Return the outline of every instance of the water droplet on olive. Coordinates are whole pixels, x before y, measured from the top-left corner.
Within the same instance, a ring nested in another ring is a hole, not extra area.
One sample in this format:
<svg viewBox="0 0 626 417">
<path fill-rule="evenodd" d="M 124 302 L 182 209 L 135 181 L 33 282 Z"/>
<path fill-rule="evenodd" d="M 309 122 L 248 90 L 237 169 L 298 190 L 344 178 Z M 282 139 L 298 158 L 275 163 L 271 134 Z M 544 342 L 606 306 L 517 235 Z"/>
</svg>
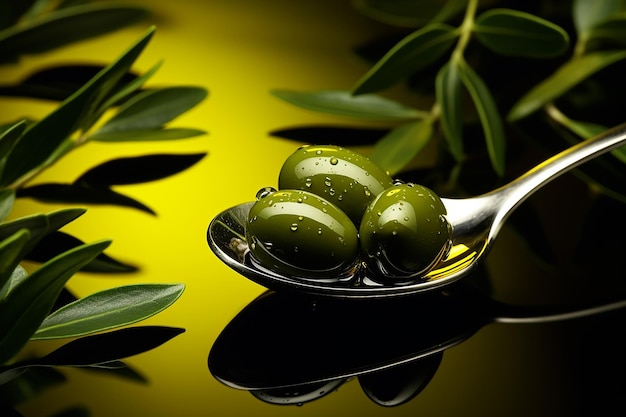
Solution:
<svg viewBox="0 0 626 417">
<path fill-rule="evenodd" d="M 271 187 L 264 187 L 260 189 L 259 189 L 256 194 L 256 200 L 260 200 L 268 196 L 277 191 L 275 188 Z"/>
</svg>

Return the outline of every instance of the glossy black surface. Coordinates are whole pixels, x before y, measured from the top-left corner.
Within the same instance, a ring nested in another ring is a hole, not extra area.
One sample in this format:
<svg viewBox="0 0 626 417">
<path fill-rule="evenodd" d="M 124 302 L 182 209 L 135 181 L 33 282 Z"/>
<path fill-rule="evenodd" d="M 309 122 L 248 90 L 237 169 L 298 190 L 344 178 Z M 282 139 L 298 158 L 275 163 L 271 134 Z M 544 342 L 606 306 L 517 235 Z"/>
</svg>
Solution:
<svg viewBox="0 0 626 417">
<path fill-rule="evenodd" d="M 300 404 L 322 399 L 347 381 L 357 379 L 366 397 L 382 407 L 399 407 L 411 401 L 422 392 L 436 375 L 446 351 L 469 340 L 481 328 L 493 323 L 509 326 L 554 326 L 556 340 L 561 340 L 568 330 L 600 326 L 595 331 L 607 332 L 602 340 L 582 340 L 563 353 L 563 360 L 577 358 L 581 371 L 567 395 L 576 398 L 575 392 L 594 374 L 604 374 L 608 369 L 592 369 L 595 361 L 599 366 L 603 360 L 593 357 L 602 351 L 613 352 L 620 335 L 604 325 L 625 318 L 626 304 L 625 300 L 575 306 L 518 306 L 496 302 L 470 286 L 458 284 L 447 291 L 397 299 L 369 300 L 339 300 L 324 298 L 318 299 L 281 292 L 267 292 L 251 303 L 236 316 L 222 332 L 212 347 L 208 359 L 209 370 L 216 379 L 230 387 L 250 391 L 257 399 L 274 404 Z M 583 407 L 591 407 L 596 398 L 592 396 L 578 399 Z M 615 380 L 615 388 L 620 390 L 623 384 Z"/>
</svg>

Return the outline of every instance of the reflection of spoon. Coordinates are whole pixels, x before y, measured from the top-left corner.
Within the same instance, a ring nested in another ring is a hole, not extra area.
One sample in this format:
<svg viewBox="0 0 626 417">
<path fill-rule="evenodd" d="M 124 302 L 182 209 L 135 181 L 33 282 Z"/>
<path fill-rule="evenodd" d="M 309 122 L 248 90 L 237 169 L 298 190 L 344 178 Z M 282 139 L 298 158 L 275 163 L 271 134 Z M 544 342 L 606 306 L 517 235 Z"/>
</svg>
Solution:
<svg viewBox="0 0 626 417">
<path fill-rule="evenodd" d="M 438 354 L 466 340 L 485 325 L 492 323 L 535 323 L 571 319 L 626 308 L 626 300 L 580 308 L 550 307 L 522 307 L 497 302 L 460 283 L 446 292 L 435 291 L 410 297 L 372 300 L 338 299 L 323 297 L 316 300 L 284 292 L 267 292 L 248 305 L 225 327 L 212 346 L 208 359 L 209 369 L 216 379 L 231 387 L 248 390 L 278 392 L 283 389 L 304 386 L 313 387 L 317 384 L 346 379 L 409 364 Z"/>
<path fill-rule="evenodd" d="M 460 199 L 442 198 L 448 212 L 447 217 L 453 227 L 453 245 L 447 257 L 442 260 L 428 274 L 418 281 L 394 285 L 381 285 L 366 275 L 372 273 L 362 268 L 352 279 L 323 282 L 282 275 L 262 268 L 250 261 L 245 240 L 245 226 L 252 203 L 245 203 L 220 213 L 210 223 L 207 234 L 208 244 L 216 255 L 231 268 L 248 278 L 271 289 L 290 289 L 313 294 L 343 297 L 384 297 L 408 294 L 434 289 L 451 283 L 468 274 L 489 251 L 504 221 L 515 208 L 535 191 L 553 179 L 577 166 L 626 142 L 626 125 L 622 125 L 567 149 L 540 164 L 509 184 L 488 193 L 474 197 Z"/>
</svg>

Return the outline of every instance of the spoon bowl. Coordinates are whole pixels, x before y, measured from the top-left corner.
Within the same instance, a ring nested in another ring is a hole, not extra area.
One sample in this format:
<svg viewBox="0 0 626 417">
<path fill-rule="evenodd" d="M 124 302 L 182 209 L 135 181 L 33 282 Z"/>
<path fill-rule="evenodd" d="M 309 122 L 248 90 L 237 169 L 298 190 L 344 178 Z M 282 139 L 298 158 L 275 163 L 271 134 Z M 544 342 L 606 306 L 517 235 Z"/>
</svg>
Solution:
<svg viewBox="0 0 626 417">
<path fill-rule="evenodd" d="M 339 280 L 316 280 L 279 274 L 264 268 L 256 262 L 249 253 L 245 236 L 245 229 L 249 211 L 254 202 L 244 203 L 221 212 L 210 222 L 207 233 L 207 240 L 210 248 L 224 263 L 242 275 L 270 289 L 279 290 L 292 290 L 317 295 L 353 298 L 376 298 L 406 295 L 432 290 L 452 283 L 469 274 L 488 254 L 500 229 L 512 211 L 537 190 L 547 183 L 577 166 L 626 143 L 626 123 L 581 142 L 555 155 L 508 184 L 482 195 L 466 198 L 441 198 L 447 210 L 447 218 L 452 227 L 452 246 L 447 256 L 425 275 L 414 281 L 388 285 L 381 284 L 367 267 L 358 268 L 352 276 Z"/>
</svg>

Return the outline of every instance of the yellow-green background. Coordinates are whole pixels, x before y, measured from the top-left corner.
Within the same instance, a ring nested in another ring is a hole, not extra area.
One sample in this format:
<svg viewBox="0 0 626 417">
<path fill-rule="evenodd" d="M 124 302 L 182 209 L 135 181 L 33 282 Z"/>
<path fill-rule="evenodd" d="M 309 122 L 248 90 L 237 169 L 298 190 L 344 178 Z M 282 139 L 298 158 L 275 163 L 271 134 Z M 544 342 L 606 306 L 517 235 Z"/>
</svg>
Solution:
<svg viewBox="0 0 626 417">
<path fill-rule="evenodd" d="M 17 64 L 0 68 L 0 78 L 6 83 L 48 65 L 64 63 L 110 63 L 152 25 L 157 24 L 157 32 L 134 68 L 143 72 L 163 58 L 164 64 L 149 85 L 202 85 L 211 92 L 207 100 L 175 121 L 174 125 L 206 129 L 210 134 L 194 139 L 165 143 L 117 144 L 90 144 L 69 155 L 36 181 L 71 181 L 90 167 L 113 158 L 154 153 L 210 153 L 195 167 L 165 180 L 118 189 L 147 204 L 159 214 L 155 217 L 131 209 L 88 206 L 88 212 L 65 229 L 86 242 L 111 237 L 110 255 L 141 267 L 140 273 L 118 277 L 78 274 L 69 285 L 80 297 L 100 289 L 140 282 L 184 282 L 187 288 L 180 300 L 167 310 L 143 323 L 184 327 L 186 332 L 155 350 L 130 358 L 127 362 L 149 378 L 148 386 L 74 369 L 66 370 L 69 382 L 49 390 L 34 401 L 19 408 L 27 416 L 46 416 L 71 405 L 85 405 L 94 417 L 117 416 L 356 416 L 533 415 L 533 410 L 552 410 L 566 416 L 568 407 L 561 391 L 545 391 L 545 386 L 563 384 L 569 371 L 551 363 L 559 348 L 547 327 L 488 326 L 460 347 L 448 351 L 437 375 L 422 395 L 403 407 L 385 409 L 368 401 L 355 380 L 343 385 L 336 393 L 302 407 L 282 407 L 265 404 L 245 392 L 226 387 L 213 378 L 205 365 L 209 349 L 224 326 L 264 289 L 229 270 L 208 249 L 205 238 L 207 224 L 219 211 L 253 198 L 259 187 L 275 185 L 280 164 L 299 145 L 269 136 L 271 130 L 312 123 L 347 122 L 298 109 L 273 98 L 268 91 L 275 87 L 301 90 L 348 89 L 369 67 L 351 52 L 352 48 L 389 29 L 356 13 L 348 0 L 301 1 L 287 0 L 183 0 L 171 1 L 125 0 L 149 7 L 155 14 L 145 22 L 100 38 L 65 47 L 52 53 L 26 57 Z M 24 116 L 41 117 L 53 109 L 54 103 L 3 98 L 0 102 L 2 121 Z M 61 206 L 19 200 L 13 216 L 50 211 Z M 28 344 L 24 354 L 43 354 L 61 342 L 39 342 Z M 519 360 L 534 360 L 537 366 L 523 366 Z M 527 343 L 527 332 L 533 332 L 533 344 Z"/>
</svg>

